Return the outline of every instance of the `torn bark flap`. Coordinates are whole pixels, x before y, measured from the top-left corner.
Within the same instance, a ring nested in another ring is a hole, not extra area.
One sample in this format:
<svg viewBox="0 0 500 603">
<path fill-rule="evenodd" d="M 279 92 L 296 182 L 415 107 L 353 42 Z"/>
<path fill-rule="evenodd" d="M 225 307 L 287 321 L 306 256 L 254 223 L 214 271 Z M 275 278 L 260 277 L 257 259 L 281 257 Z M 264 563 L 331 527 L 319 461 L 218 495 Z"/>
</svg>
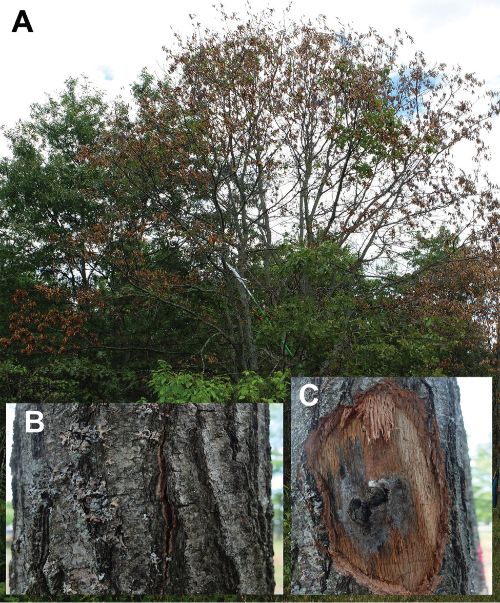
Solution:
<svg viewBox="0 0 500 603">
<path fill-rule="evenodd" d="M 310 433 L 305 444 L 308 470 L 312 473 L 323 502 L 322 519 L 329 537 L 329 554 L 337 571 L 351 576 L 376 594 L 430 594 L 437 587 L 446 542 L 449 499 L 443 456 L 439 440 L 436 416 L 428 416 L 426 404 L 415 392 L 403 389 L 393 381 L 386 380 L 356 395 L 354 406 L 339 406 L 332 413 L 321 419 L 317 429 Z"/>
</svg>

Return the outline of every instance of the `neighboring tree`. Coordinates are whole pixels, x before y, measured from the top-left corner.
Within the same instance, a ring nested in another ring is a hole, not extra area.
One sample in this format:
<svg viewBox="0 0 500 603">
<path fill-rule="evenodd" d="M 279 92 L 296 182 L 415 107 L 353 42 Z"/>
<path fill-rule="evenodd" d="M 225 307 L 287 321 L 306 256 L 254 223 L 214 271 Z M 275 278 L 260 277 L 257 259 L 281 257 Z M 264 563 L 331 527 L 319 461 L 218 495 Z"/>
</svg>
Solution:
<svg viewBox="0 0 500 603">
<path fill-rule="evenodd" d="M 483 254 L 460 248 L 452 255 L 442 245 L 441 237 L 431 237 L 407 254 L 409 260 L 417 255 L 425 266 L 410 264 L 405 276 L 388 271 L 371 278 L 361 269 L 354 254 L 329 240 L 309 248 L 291 244 L 274 247 L 278 260 L 267 270 L 274 285 L 261 293 L 272 320 L 261 320 L 255 327 L 257 345 L 276 363 L 291 366 L 294 373 L 322 375 L 348 374 L 352 375 L 375 374 L 387 375 L 414 374 L 487 374 L 491 369 L 494 338 L 491 330 L 495 281 L 492 267 Z M 437 259 L 418 247 L 425 243 L 441 251 Z M 285 341 L 293 354 L 292 358 L 279 348 L 279 343 Z M 260 279 L 261 273 L 255 269 L 256 276 Z"/>
<path fill-rule="evenodd" d="M 415 247 L 404 256 L 410 263 L 411 270 L 406 279 L 402 279 L 398 290 L 403 295 L 398 301 L 416 323 L 427 322 L 432 325 L 432 330 L 441 340 L 441 345 L 447 347 L 448 363 L 441 366 L 444 374 L 474 374 L 470 369 L 474 365 L 476 374 L 488 374 L 496 365 L 495 349 L 498 336 L 499 297 L 497 288 L 499 264 L 495 254 L 475 243 L 459 246 L 457 237 L 449 229 L 442 227 L 435 235 L 425 237 L 418 233 Z"/>
<path fill-rule="evenodd" d="M 269 408 L 267 404 L 136 404 L 94 403 L 86 404 L 17 404 L 12 455 L 14 526 L 10 580 L 11 593 L 35 596 L 186 594 L 256 594 L 268 596 L 273 593 L 273 561 Z M 25 433 L 25 412 L 29 409 L 43 412 L 45 429 L 39 433 Z"/>
<path fill-rule="evenodd" d="M 292 474 L 291 478 L 292 516 L 292 594 L 326 594 L 330 595 L 375 593 L 388 595 L 431 594 L 483 594 L 485 585 L 478 554 L 479 543 L 472 492 L 470 467 L 457 383 L 455 378 L 398 378 L 391 380 L 376 378 L 297 378 L 292 380 Z M 304 406 L 299 399 L 300 387 L 313 382 L 318 388 L 316 406 Z"/>
<path fill-rule="evenodd" d="M 0 193 L 2 212 L 0 219 L 0 246 L 4 271 L 10 275 L 9 263 L 24 274 L 40 277 L 48 285 L 65 285 L 73 298 L 91 286 L 102 267 L 96 263 L 97 249 L 91 251 L 87 233 L 96 225 L 102 204 L 96 197 L 95 192 L 102 189 L 103 172 L 86 161 L 83 150 L 95 144 L 105 127 L 107 106 L 99 93 L 84 80 L 80 81 L 70 78 L 59 97 L 49 97 L 45 103 L 32 105 L 30 119 L 20 122 L 5 133 L 13 155 L 0 161 Z M 21 248 L 23 254 L 14 253 Z"/>
</svg>

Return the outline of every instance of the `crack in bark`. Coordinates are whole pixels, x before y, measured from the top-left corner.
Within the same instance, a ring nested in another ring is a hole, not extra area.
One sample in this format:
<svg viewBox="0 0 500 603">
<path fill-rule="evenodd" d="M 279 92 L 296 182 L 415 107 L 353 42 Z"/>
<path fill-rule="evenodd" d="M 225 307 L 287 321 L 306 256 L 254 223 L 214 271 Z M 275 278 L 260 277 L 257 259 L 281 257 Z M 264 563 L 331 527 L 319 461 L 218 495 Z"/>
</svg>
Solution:
<svg viewBox="0 0 500 603">
<path fill-rule="evenodd" d="M 172 404 L 144 406 L 111 403 L 105 406 L 83 409 L 74 405 L 46 404 L 42 409 L 52 427 L 33 451 L 33 439 L 23 431 L 25 405 L 17 407 L 12 467 L 14 475 L 13 491 L 16 509 L 16 521 L 11 570 L 12 593 L 33 595 L 75 593 L 91 596 L 130 594 L 222 594 L 272 593 L 271 558 L 271 524 L 269 515 L 270 461 L 267 443 L 267 406 L 242 404 L 229 408 L 221 404 L 179 405 Z M 43 442 L 43 454 L 33 460 Z M 258 407 L 260 416 L 252 417 Z"/>
<path fill-rule="evenodd" d="M 167 466 L 164 451 L 164 446 L 166 438 L 166 427 L 164 424 L 161 434 L 157 451 L 157 455 L 159 474 L 156 494 L 160 500 L 164 522 L 164 530 L 163 573 L 164 586 L 166 585 L 169 575 L 169 566 L 172 558 L 174 546 L 174 538 L 176 527 L 176 517 L 174 507 L 169 497 L 168 486 Z"/>
<path fill-rule="evenodd" d="M 43 584 L 44 584 L 46 592 L 50 592 L 45 574 L 44 573 L 44 567 L 48 557 L 49 551 L 49 538 L 50 530 L 49 532 L 50 516 L 51 502 L 50 499 L 42 503 L 40 510 L 40 541 L 39 558 L 37 564 L 38 573 Z"/>
</svg>

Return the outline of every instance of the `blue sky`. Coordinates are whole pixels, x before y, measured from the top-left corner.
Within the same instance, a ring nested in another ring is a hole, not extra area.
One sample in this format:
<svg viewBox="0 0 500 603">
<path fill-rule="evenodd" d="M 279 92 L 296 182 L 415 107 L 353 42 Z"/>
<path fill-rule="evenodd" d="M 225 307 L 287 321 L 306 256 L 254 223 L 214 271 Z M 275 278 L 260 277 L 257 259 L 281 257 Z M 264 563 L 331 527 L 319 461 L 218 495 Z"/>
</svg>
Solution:
<svg viewBox="0 0 500 603">
<path fill-rule="evenodd" d="M 19 0 L 1 0 L 0 5 L 0 78 L 3 93 L 0 97 L 0 125 L 13 126 L 18 119 L 28 117 L 30 104 L 44 100 L 46 94 L 60 91 L 67 77 L 85 75 L 110 99 L 120 94 L 127 97 L 131 86 L 144 67 L 161 77 L 164 73 L 164 48 L 174 44 L 174 31 L 186 36 L 192 31 L 193 23 L 200 23 L 201 28 L 218 28 L 221 21 L 211 2 L 192 0 L 174 3 L 161 0 L 143 0 L 139 2 L 111 0 L 89 0 L 69 3 L 63 0 L 23 0 L 23 7 L 35 32 L 11 32 L 20 7 Z M 497 59 L 497 31 L 500 20 L 500 0 L 350 0 L 346 2 L 333 2 L 325 0 L 294 0 L 290 13 L 293 18 L 314 18 L 323 13 L 331 27 L 337 27 L 337 20 L 362 32 L 372 26 L 386 37 L 390 37 L 396 28 L 407 31 L 416 42 L 402 50 L 401 59 L 408 59 L 417 50 L 423 50 L 430 65 L 443 62 L 474 72 L 492 88 L 500 89 L 500 64 Z M 491 162 L 480 169 L 489 173 L 493 182 L 500 185 L 500 118 L 486 140 L 491 148 Z M 468 172 L 478 167 L 470 161 L 471 146 L 466 143 L 453 150 L 457 165 Z M 254 11 L 270 6 L 275 9 L 277 16 L 281 15 L 291 0 L 248 0 Z M 227 9 L 244 15 L 246 0 L 226 0 Z M 0 156 L 7 152 L 7 143 L 0 130 Z M 275 232 L 282 234 L 290 225 L 284 222 Z"/>
<path fill-rule="evenodd" d="M 163 58 L 162 46 L 172 44 L 174 31 L 187 34 L 191 26 L 190 13 L 205 27 L 218 27 L 218 19 L 211 2 L 188 0 L 178 3 L 155 0 L 143 0 L 139 2 L 111 0 L 89 0 L 69 3 L 63 0 L 3 0 L 0 4 L 0 73 L 3 93 L 0 97 L 0 123 L 11 127 L 18 118 L 27 117 L 30 104 L 43 100 L 45 93 L 60 89 L 66 77 L 84 74 L 110 97 L 127 91 L 144 66 L 162 74 Z M 464 70 L 476 72 L 491 87 L 500 88 L 500 63 L 498 59 L 498 25 L 500 21 L 500 0 L 376 0 L 350 0 L 346 2 L 328 2 L 324 0 L 295 0 L 292 10 L 293 16 L 324 14 L 333 26 L 337 19 L 361 31 L 373 26 L 387 37 L 397 26 L 411 34 L 416 42 L 412 50 L 421 49 L 430 63 L 441 62 L 461 65 Z M 500 131 L 498 121 L 490 137 L 492 160 L 489 170 L 490 174 L 500 174 Z M 32 34 L 23 31 L 13 34 L 11 30 L 20 7 L 26 11 L 34 30 Z M 289 4 L 289 0 L 251 0 L 253 10 L 269 5 L 279 11 Z M 226 3 L 231 11 L 242 12 L 245 3 L 241 0 L 230 0 Z M 5 141 L 0 137 L 0 154 L 6 151 Z"/>
<path fill-rule="evenodd" d="M 162 47 L 172 45 L 174 31 L 185 35 L 192 27 L 191 14 L 204 27 L 219 27 L 219 20 L 211 2 L 192 0 L 176 3 L 159 0 L 123 1 L 116 0 L 76 2 L 69 3 L 63 0 L 25 0 L 21 7 L 18 0 L 3 0 L 0 4 L 0 73 L 3 93 L 0 97 L 0 125 L 12 126 L 18 118 L 27 118 L 30 104 L 42 101 L 46 93 L 60 90 L 66 77 L 84 74 L 110 98 L 119 94 L 127 95 L 130 85 L 145 66 L 159 75 L 163 73 L 164 55 Z M 418 49 L 424 51 L 429 63 L 460 64 L 464 70 L 476 72 L 491 87 L 500 88 L 500 64 L 497 59 L 497 31 L 500 20 L 500 0 L 365 0 L 350 0 L 346 2 L 328 2 L 324 0 L 295 0 L 291 12 L 294 17 L 305 16 L 311 18 L 323 13 L 333 27 L 338 20 L 364 32 L 371 26 L 387 37 L 397 28 L 408 32 L 415 40 L 415 46 L 408 49 L 408 55 Z M 493 175 L 500 174 L 500 128 L 497 121 L 488 141 L 492 149 L 492 160 L 487 171 Z M 34 31 L 30 34 L 24 30 L 14 34 L 11 30 L 20 7 L 26 10 Z M 251 0 L 253 11 L 270 5 L 280 14 L 290 0 Z M 244 12 L 245 0 L 229 0 L 225 3 L 230 11 Z M 0 132 L 0 155 L 7 151 L 6 142 Z M 467 168 L 459 151 L 456 157 L 461 166 Z"/>
</svg>

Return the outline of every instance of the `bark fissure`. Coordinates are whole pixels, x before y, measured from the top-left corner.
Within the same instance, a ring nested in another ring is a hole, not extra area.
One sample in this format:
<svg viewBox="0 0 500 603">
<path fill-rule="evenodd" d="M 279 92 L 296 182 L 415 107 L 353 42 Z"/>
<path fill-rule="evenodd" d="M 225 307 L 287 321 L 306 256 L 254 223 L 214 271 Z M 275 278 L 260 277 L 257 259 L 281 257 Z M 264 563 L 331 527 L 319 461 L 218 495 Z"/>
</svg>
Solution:
<svg viewBox="0 0 500 603">
<path fill-rule="evenodd" d="M 31 594 L 44 594 L 49 592 L 47 581 L 44 572 L 44 567 L 48 557 L 49 552 L 50 526 L 50 519 L 51 501 L 47 497 L 40 505 L 38 510 L 39 524 L 39 556 L 36 562 L 36 566 L 35 573 L 39 576 L 40 586 L 42 587 L 40 592 L 34 592 Z"/>
<path fill-rule="evenodd" d="M 211 472 L 206 453 L 206 444 L 203 438 L 204 428 L 205 430 L 203 413 L 198 411 L 196 414 L 198 428 L 197 432 L 196 445 L 201 473 L 205 480 L 206 491 L 208 495 L 209 507 L 211 509 L 213 518 L 217 527 L 216 532 L 218 536 L 215 541 L 219 554 L 219 558 L 222 563 L 219 571 L 227 577 L 231 590 L 238 592 L 240 581 L 240 576 L 236 565 L 233 558 L 229 553 L 229 544 L 226 538 L 219 502 L 214 483 L 211 478 Z"/>
<path fill-rule="evenodd" d="M 226 429 L 226 433 L 228 434 L 230 446 L 231 448 L 232 458 L 233 462 L 238 460 L 238 454 L 241 449 L 236 432 L 234 426 L 236 418 L 236 404 L 229 404 L 224 408 L 226 408 L 225 419 Z"/>
<path fill-rule="evenodd" d="M 167 435 L 167 430 L 165 425 L 163 425 L 158 446 L 157 455 L 159 476 L 156 493 L 160 501 L 164 523 L 164 544 L 162 569 L 164 584 L 168 584 L 169 578 L 169 568 L 174 552 L 174 542 L 176 527 L 176 517 L 175 508 L 170 499 L 169 495 L 167 465 L 164 450 L 164 446 Z"/>
</svg>

